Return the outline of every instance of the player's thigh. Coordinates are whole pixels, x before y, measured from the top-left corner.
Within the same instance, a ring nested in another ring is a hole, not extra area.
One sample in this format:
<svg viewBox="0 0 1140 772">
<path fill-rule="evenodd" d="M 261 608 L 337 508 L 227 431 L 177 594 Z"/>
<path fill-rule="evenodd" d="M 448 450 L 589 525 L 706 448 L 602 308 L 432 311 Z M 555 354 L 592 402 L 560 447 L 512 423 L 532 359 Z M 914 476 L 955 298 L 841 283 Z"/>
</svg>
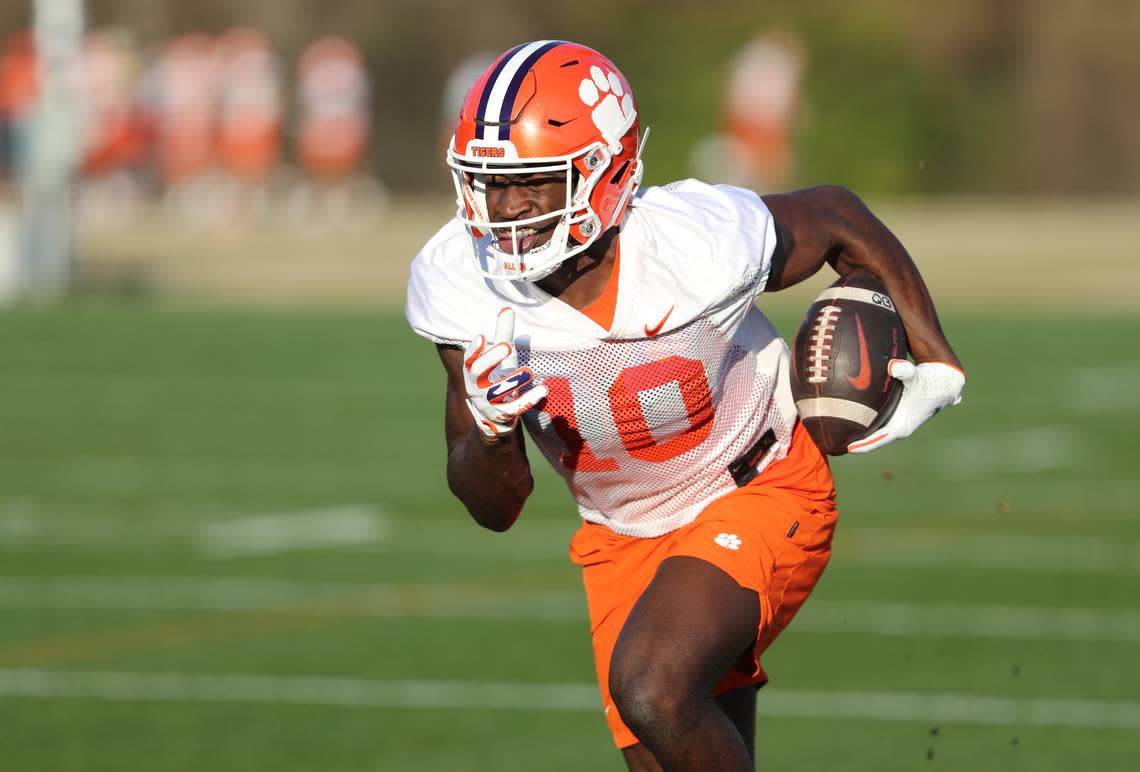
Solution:
<svg viewBox="0 0 1140 772">
<path fill-rule="evenodd" d="M 610 673 L 620 687 L 642 678 L 664 679 L 675 687 L 709 694 L 727 670 L 755 641 L 759 624 L 760 605 L 757 593 L 741 586 L 720 568 L 702 559 L 686 556 L 676 556 L 663 560 L 650 584 L 637 601 L 616 642 Z"/>
</svg>

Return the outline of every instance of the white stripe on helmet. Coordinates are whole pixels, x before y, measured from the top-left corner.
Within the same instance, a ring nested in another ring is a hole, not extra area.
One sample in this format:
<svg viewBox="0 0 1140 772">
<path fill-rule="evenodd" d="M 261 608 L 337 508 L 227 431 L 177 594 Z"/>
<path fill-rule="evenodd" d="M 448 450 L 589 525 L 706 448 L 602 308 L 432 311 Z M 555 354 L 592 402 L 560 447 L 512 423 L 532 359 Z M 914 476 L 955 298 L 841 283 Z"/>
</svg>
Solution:
<svg viewBox="0 0 1140 772">
<path fill-rule="evenodd" d="M 484 114 L 484 121 L 497 121 L 510 84 L 522 65 L 530 55 L 543 46 L 553 41 L 544 40 L 533 42 L 518 50 L 501 70 L 491 90 Z M 484 140 L 497 141 L 504 139 L 501 126 L 486 126 Z"/>
</svg>

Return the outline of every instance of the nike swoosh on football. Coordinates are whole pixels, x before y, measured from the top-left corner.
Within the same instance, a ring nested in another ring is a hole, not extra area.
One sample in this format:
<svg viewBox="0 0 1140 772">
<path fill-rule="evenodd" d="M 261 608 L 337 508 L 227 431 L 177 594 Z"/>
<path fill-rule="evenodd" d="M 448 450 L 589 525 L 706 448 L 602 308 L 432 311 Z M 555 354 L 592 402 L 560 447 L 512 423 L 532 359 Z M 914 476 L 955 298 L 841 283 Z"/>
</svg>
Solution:
<svg viewBox="0 0 1140 772">
<path fill-rule="evenodd" d="M 663 327 L 674 309 L 675 306 L 671 306 L 664 316 L 657 325 L 651 328 L 649 325 L 645 325 L 644 329 L 647 337 L 653 337 L 657 335 Z"/>
<path fill-rule="evenodd" d="M 861 390 L 865 390 L 870 384 L 871 378 L 869 356 L 863 329 L 858 314 L 855 315 L 860 356 L 859 371 L 853 376 L 850 375 L 846 376 L 851 385 L 855 388 Z"/>
</svg>

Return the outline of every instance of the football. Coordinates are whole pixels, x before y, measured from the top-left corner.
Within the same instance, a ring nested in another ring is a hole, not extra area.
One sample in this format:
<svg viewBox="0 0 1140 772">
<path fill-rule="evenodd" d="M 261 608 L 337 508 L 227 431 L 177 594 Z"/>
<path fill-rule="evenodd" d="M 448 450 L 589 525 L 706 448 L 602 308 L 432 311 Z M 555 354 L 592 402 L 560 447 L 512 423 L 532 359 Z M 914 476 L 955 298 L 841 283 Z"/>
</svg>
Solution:
<svg viewBox="0 0 1140 772">
<path fill-rule="evenodd" d="M 888 363 L 893 358 L 906 358 L 908 349 L 903 324 L 891 299 L 878 279 L 867 271 L 856 271 L 841 278 L 822 292 L 811 305 L 797 333 L 792 350 L 792 391 L 800 417 L 806 429 L 824 453 L 835 456 L 846 454 L 848 444 L 868 436 L 889 418 L 901 396 L 902 384 L 888 374 Z"/>
</svg>

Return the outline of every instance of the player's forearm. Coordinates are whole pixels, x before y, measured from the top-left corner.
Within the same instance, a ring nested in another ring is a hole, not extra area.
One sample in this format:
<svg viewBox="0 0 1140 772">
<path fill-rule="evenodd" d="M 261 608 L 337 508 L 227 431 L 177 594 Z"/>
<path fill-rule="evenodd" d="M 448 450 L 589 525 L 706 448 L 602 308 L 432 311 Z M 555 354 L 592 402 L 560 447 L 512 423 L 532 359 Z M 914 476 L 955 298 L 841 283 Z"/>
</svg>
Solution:
<svg viewBox="0 0 1140 772">
<path fill-rule="evenodd" d="M 906 329 L 909 348 L 916 362 L 940 361 L 962 366 L 941 328 L 932 298 L 916 265 L 898 238 L 853 193 L 847 192 L 841 205 L 842 215 L 836 236 L 838 249 L 833 252 L 833 265 L 838 273 L 846 274 L 859 269 L 868 270 L 882 281 L 897 309 Z"/>
<path fill-rule="evenodd" d="M 502 532 L 510 528 L 521 513 L 524 504 L 533 489 L 533 480 L 521 438 L 516 432 L 500 440 L 489 441 L 473 428 L 470 432 L 449 448 L 447 470 L 448 487 L 464 504 L 475 521 L 487 529 Z"/>
</svg>

